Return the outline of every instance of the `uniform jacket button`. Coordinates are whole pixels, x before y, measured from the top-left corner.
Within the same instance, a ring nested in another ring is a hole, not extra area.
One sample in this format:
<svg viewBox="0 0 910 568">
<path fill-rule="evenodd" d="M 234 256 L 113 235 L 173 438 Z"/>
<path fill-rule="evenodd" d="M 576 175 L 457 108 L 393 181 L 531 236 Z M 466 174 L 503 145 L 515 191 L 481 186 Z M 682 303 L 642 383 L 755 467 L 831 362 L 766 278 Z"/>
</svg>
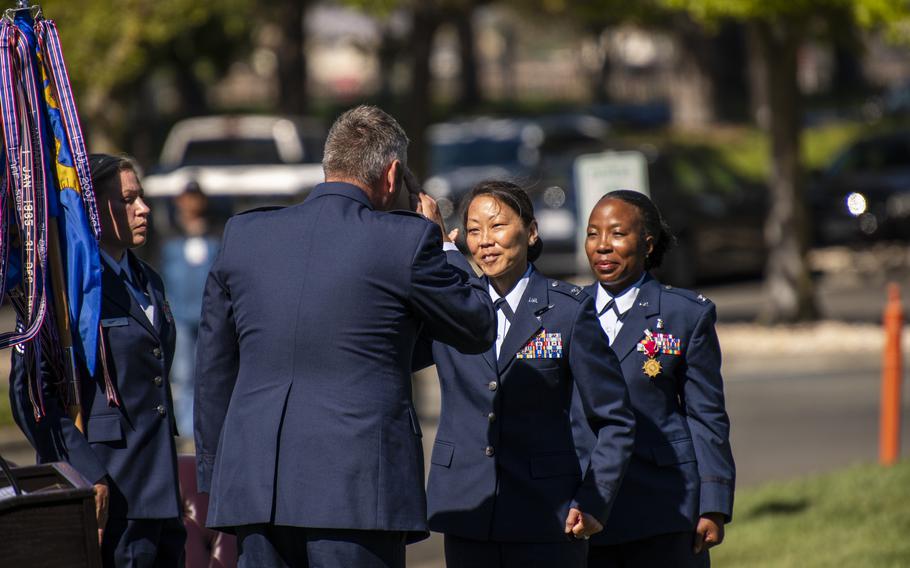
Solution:
<svg viewBox="0 0 910 568">
<path fill-rule="evenodd" d="M 491 457 L 493 456 L 495 452 L 493 447 L 491 446 L 487 446 L 484 451 L 484 452 L 487 457 Z"/>
<path fill-rule="evenodd" d="M 495 381 L 491 381 L 490 383 L 489 381 L 488 387 L 490 391 L 496 391 L 498 387 L 498 383 Z"/>
<path fill-rule="evenodd" d="M 159 404 L 156 408 L 157 413 L 162 417 L 166 416 L 167 412 L 166 407 L 165 409 L 164 405 Z"/>
<path fill-rule="evenodd" d="M 163 383 L 163 380 L 161 376 L 158 376 L 154 377 L 153 382 L 156 387 L 161 387 Z"/>
<path fill-rule="evenodd" d="M 493 423 L 496 419 L 496 414 L 492 412 L 490 412 L 487 417 L 489 422 Z"/>
<path fill-rule="evenodd" d="M 156 358 L 160 359 L 162 354 L 161 350 L 159 347 L 155 347 L 152 351 L 152 353 Z"/>
</svg>

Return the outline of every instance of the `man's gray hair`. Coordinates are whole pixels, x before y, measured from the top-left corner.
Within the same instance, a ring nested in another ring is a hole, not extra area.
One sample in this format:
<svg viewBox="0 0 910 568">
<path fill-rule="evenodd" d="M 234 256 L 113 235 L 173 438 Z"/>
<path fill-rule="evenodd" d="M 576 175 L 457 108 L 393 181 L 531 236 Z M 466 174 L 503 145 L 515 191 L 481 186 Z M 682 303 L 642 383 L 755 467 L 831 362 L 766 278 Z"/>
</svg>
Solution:
<svg viewBox="0 0 910 568">
<path fill-rule="evenodd" d="M 403 129 L 395 119 L 376 106 L 361 105 L 343 113 L 333 124 L 328 134 L 322 163 L 326 178 L 340 178 L 360 182 L 371 188 L 381 179 L 390 163 L 396 159 L 406 165 L 408 139 Z"/>
</svg>

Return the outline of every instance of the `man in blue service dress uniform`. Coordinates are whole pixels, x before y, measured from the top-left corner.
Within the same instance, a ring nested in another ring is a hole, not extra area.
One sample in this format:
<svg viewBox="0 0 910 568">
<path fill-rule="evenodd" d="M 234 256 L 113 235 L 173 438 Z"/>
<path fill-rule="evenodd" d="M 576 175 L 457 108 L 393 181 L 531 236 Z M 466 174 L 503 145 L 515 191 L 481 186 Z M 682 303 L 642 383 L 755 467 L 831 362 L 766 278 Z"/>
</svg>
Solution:
<svg viewBox="0 0 910 568">
<path fill-rule="evenodd" d="M 25 359 L 14 349 L 10 393 L 15 419 L 37 451 L 39 462 L 66 461 L 95 485 L 99 524 L 102 534 L 102 560 L 105 567 L 170 567 L 183 565 L 183 549 L 186 536 L 180 516 L 175 443 L 176 429 L 168 376 L 175 346 L 175 330 L 160 276 L 129 250 L 146 242 L 149 212 L 133 164 L 126 158 L 100 154 L 91 156 L 90 164 L 101 217 L 102 300 L 101 324 L 104 347 L 93 377 L 81 368 L 85 434 L 79 433 L 55 390 L 56 377 L 44 376 L 46 415 L 37 423 L 30 407 Z"/>
<path fill-rule="evenodd" d="M 446 263 L 441 227 L 411 212 L 386 212 L 401 187 L 408 138 L 395 120 L 375 107 L 361 106 L 342 114 L 330 130 L 324 153 L 325 183 L 316 187 L 304 203 L 286 208 L 239 215 L 230 220 L 206 286 L 197 351 L 195 417 L 199 488 L 210 493 L 209 526 L 236 530 L 240 543 L 240 566 L 404 567 L 405 541 L 425 537 L 427 529 L 421 436 L 411 392 L 411 359 L 417 335 L 422 331 L 465 352 L 480 353 L 491 347 L 495 332 L 493 307 L 479 280 Z"/>
</svg>

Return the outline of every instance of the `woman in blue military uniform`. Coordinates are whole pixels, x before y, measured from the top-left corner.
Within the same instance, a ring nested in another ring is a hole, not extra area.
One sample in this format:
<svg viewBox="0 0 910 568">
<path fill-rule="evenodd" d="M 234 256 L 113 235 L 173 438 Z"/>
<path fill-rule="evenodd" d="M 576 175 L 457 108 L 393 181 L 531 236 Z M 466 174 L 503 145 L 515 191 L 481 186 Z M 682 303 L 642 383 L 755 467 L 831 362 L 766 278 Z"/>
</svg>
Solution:
<svg viewBox="0 0 910 568">
<path fill-rule="evenodd" d="M 701 294 L 660 284 L 648 271 L 659 266 L 673 238 L 654 203 L 642 193 L 622 190 L 607 193 L 591 212 L 586 235 L 585 248 L 596 282 L 585 290 L 594 298 L 600 322 L 622 367 L 636 417 L 635 445 L 631 462 L 604 531 L 591 541 L 588 568 L 641 567 L 692 567 L 709 565 L 707 549 L 722 542 L 724 525 L 732 516 L 735 469 L 729 439 L 729 420 L 725 410 L 720 349 L 714 325 L 716 319 L 715 306 Z M 582 456 L 595 446 L 595 437 L 582 420 L 574 421 Z"/>
<path fill-rule="evenodd" d="M 506 182 L 484 182 L 465 197 L 464 218 L 467 245 L 484 274 L 498 313 L 497 343 L 486 353 L 468 356 L 438 341 L 431 346 L 441 383 L 442 410 L 432 456 L 427 490 L 429 529 L 445 534 L 446 565 L 461 568 L 584 566 L 588 537 L 601 529 L 628 460 L 635 427 L 619 365 L 597 323 L 593 299 L 576 286 L 543 277 L 531 264 L 542 250 L 530 199 L 520 187 Z M 587 427 L 598 435 L 589 468 L 582 468 L 575 452 L 570 414 L 575 387 Z M 449 260 L 469 269 L 461 255 L 453 251 Z"/>
<path fill-rule="evenodd" d="M 84 432 L 80 432 L 66 411 L 56 388 L 57 377 L 47 375 L 47 366 L 42 363 L 45 415 L 37 422 L 29 401 L 28 362 L 17 350 L 13 352 L 10 395 L 14 418 L 37 452 L 38 462 L 66 461 L 95 486 L 103 566 L 108 567 L 170 567 L 183 565 L 183 549 L 186 535 L 180 516 L 175 440 L 176 429 L 168 376 L 174 350 L 175 330 L 160 276 L 130 250 L 147 242 L 149 212 L 133 163 L 126 158 L 97 154 L 89 158 L 101 223 L 100 249 L 102 270 L 101 305 L 102 358 L 92 376 L 81 366 Z"/>
</svg>

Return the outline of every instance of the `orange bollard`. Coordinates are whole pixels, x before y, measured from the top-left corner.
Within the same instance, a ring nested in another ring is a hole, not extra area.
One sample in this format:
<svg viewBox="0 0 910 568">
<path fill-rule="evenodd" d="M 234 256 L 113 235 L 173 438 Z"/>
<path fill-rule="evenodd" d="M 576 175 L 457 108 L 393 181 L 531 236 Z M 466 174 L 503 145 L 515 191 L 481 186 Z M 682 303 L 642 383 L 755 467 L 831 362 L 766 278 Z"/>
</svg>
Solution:
<svg viewBox="0 0 910 568">
<path fill-rule="evenodd" d="M 901 336 L 904 316 L 900 296 L 899 286 L 893 282 L 888 285 L 888 301 L 884 310 L 883 323 L 885 338 L 882 383 L 880 436 L 880 464 L 887 466 L 893 465 L 897 461 L 900 451 L 902 362 L 901 343 Z"/>
</svg>

